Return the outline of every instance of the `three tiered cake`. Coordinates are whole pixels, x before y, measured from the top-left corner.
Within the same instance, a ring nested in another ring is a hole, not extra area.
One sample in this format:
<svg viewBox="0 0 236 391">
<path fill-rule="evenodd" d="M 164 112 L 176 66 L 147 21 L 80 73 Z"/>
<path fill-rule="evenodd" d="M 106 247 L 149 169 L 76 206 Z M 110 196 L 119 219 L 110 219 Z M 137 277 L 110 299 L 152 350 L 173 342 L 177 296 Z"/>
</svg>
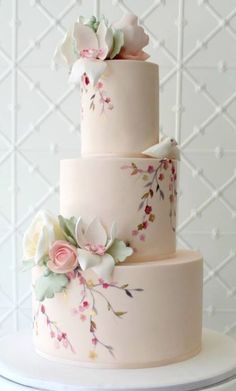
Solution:
<svg viewBox="0 0 236 391">
<path fill-rule="evenodd" d="M 80 82 L 81 96 L 81 136 L 82 158 L 61 161 L 60 174 L 60 215 L 58 219 L 45 210 L 38 213 L 24 237 L 24 263 L 27 268 L 32 266 L 33 279 L 34 346 L 37 352 L 49 359 L 72 362 L 79 365 L 118 368 L 133 368 L 157 366 L 187 359 L 197 354 L 201 348 L 202 322 L 202 282 L 203 262 L 200 253 L 186 250 L 176 250 L 177 162 L 178 156 L 176 144 L 172 139 L 159 144 L 159 86 L 158 65 L 145 61 L 148 57 L 142 48 L 148 44 L 148 38 L 134 15 L 126 15 L 121 21 L 109 26 L 105 20 L 79 18 L 56 52 L 56 59 L 62 59 L 71 69 L 70 78 L 71 82 Z"/>
</svg>

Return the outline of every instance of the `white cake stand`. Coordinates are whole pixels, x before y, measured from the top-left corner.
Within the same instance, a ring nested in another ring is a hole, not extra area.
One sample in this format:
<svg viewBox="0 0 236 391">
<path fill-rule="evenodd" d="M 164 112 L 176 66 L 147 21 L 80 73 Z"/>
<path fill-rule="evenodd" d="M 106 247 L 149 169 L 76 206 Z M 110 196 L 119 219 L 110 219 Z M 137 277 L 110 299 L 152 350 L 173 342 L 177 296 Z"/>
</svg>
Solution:
<svg viewBox="0 0 236 391">
<path fill-rule="evenodd" d="M 49 391 L 76 391 L 80 390 L 95 391 L 118 391 L 144 391 L 195 391 L 199 390 L 224 391 L 236 391 L 236 343 L 230 338 L 215 332 L 205 330 L 203 338 L 203 349 L 199 355 L 187 361 L 157 368 L 131 370 L 111 369 L 98 369 L 80 368 L 76 366 L 49 361 L 37 355 L 34 351 L 31 339 L 31 332 L 23 332 L 7 336 L 0 340 L 0 380 L 20 386 Z"/>
</svg>

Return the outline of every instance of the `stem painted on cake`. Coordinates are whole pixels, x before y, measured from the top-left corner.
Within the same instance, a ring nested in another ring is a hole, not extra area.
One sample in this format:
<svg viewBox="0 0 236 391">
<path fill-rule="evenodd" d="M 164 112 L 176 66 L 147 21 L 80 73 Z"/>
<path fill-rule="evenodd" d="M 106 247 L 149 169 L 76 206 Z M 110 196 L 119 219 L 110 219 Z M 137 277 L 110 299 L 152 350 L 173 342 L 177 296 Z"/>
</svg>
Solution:
<svg viewBox="0 0 236 391">
<path fill-rule="evenodd" d="M 109 312 L 110 310 L 112 314 L 121 319 L 128 312 L 122 311 L 117 311 L 113 306 L 104 293 L 98 290 L 99 288 L 106 289 L 116 289 L 122 291 L 131 298 L 133 298 L 132 292 L 141 292 L 144 290 L 140 288 L 135 289 L 131 288 L 130 289 L 128 283 L 120 286 L 116 283 L 108 283 L 99 278 L 99 283 L 95 283 L 91 280 L 86 280 L 78 270 L 77 275 L 78 280 L 79 278 L 79 283 L 82 287 L 82 296 L 79 305 L 79 307 L 72 310 L 74 314 L 80 314 L 80 318 L 83 322 L 87 320 L 86 314 L 89 312 L 88 318 L 89 322 L 89 329 L 92 337 L 91 342 L 93 347 L 89 353 L 89 359 L 96 359 L 97 355 L 97 346 L 101 346 L 107 350 L 113 357 L 115 356 L 113 347 L 107 344 L 99 338 L 98 333 L 96 321 L 96 316 L 98 316 L 98 312 L 96 306 L 96 296 L 100 296 L 105 303 Z"/>
<path fill-rule="evenodd" d="M 100 105 L 101 107 L 101 114 L 105 113 L 106 109 L 111 110 L 112 110 L 114 106 L 113 106 L 111 98 L 109 97 L 104 89 L 104 84 L 102 81 L 98 81 L 94 88 L 93 93 L 90 98 L 90 104 L 89 109 L 94 111 L 96 108 L 97 101 Z M 87 94 L 89 90 L 90 81 L 86 73 L 84 73 L 82 77 L 81 88 L 81 93 L 85 93 Z M 83 108 L 82 111 L 83 113 Z"/>
<path fill-rule="evenodd" d="M 130 170 L 132 176 L 139 175 L 145 183 L 144 186 L 145 192 L 141 197 L 141 201 L 138 207 L 138 211 L 143 211 L 142 220 L 132 232 L 132 236 L 137 236 L 141 241 L 145 241 L 146 237 L 142 231 L 148 230 L 149 225 L 155 221 L 156 216 L 153 212 L 153 200 L 154 194 L 159 195 L 160 200 L 165 200 L 165 195 L 162 189 L 162 182 L 165 178 L 166 175 L 169 175 L 169 194 L 170 210 L 169 214 L 171 226 L 173 231 L 175 231 L 174 219 L 176 216 L 175 204 L 175 200 L 177 196 L 176 183 L 176 179 L 177 179 L 175 167 L 173 161 L 168 159 L 162 159 L 156 168 L 150 164 L 146 169 L 141 169 L 133 162 L 129 165 L 122 166 L 121 169 L 127 170 L 126 169 Z M 168 172 L 170 169 L 170 175 Z"/>
<path fill-rule="evenodd" d="M 50 332 L 50 338 L 55 340 L 57 347 L 63 346 L 65 349 L 70 348 L 71 352 L 75 354 L 76 352 L 70 341 L 67 336 L 67 335 L 68 334 L 61 330 L 55 321 L 52 321 L 46 311 L 46 307 L 45 304 L 43 304 L 39 303 L 36 313 L 34 316 L 34 327 L 37 334 L 38 332 L 38 318 L 40 313 L 42 314 L 45 319 Z"/>
</svg>

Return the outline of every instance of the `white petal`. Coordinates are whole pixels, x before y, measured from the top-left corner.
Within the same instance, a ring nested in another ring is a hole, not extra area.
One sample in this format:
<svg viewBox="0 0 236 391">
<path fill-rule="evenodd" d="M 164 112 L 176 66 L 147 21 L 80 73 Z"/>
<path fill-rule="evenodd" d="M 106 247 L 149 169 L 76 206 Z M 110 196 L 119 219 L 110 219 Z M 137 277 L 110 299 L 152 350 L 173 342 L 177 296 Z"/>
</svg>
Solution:
<svg viewBox="0 0 236 391">
<path fill-rule="evenodd" d="M 101 258 L 99 255 L 93 254 L 90 252 L 82 249 L 78 249 L 77 251 L 78 255 L 78 261 L 80 266 L 82 270 L 87 270 L 87 269 L 95 266 L 100 264 L 101 260 Z"/>
<path fill-rule="evenodd" d="M 110 280 L 115 266 L 115 264 L 114 260 L 111 255 L 107 254 L 105 254 L 101 257 L 101 263 L 96 266 L 92 267 L 92 269 L 97 275 L 103 279 L 103 280 L 108 281 Z"/>
<path fill-rule="evenodd" d="M 87 243 L 84 237 L 84 231 L 83 222 L 81 217 L 79 217 L 76 224 L 75 230 L 75 234 L 76 240 L 79 246 L 79 247 L 83 248 Z"/>
<path fill-rule="evenodd" d="M 89 78 L 93 85 L 95 85 L 104 73 L 106 69 L 107 65 L 106 61 L 99 60 L 85 59 L 87 58 L 83 59 L 85 68 L 85 72 L 86 72 Z"/>
<path fill-rule="evenodd" d="M 82 59 L 79 59 L 73 64 L 71 72 L 69 78 L 69 83 L 75 84 L 80 83 L 82 75 L 86 72 L 84 59 L 80 58 Z"/>
<path fill-rule="evenodd" d="M 80 23 L 75 23 L 73 36 L 76 42 L 76 45 L 78 53 L 83 50 L 88 49 L 93 49 L 97 50 L 99 48 L 96 34 L 93 30 L 93 29 L 79 22 Z"/>
<path fill-rule="evenodd" d="M 98 218 L 95 218 L 90 224 L 87 229 L 85 235 L 85 239 L 87 242 L 86 244 L 96 245 L 100 245 L 105 246 L 107 242 L 107 234 L 105 229 Z"/>
<path fill-rule="evenodd" d="M 99 49 L 102 49 L 104 51 L 102 55 L 99 57 L 102 61 L 103 60 L 107 57 L 111 50 L 113 45 L 113 33 L 111 28 L 108 28 L 104 21 L 105 20 L 102 20 L 99 25 L 98 29 L 97 30 L 97 37 L 98 41 Z"/>
<path fill-rule="evenodd" d="M 35 258 L 35 262 L 36 264 L 40 261 L 42 257 L 48 254 L 49 248 L 49 241 L 47 228 L 44 226 L 42 230 L 37 244 Z"/>
<path fill-rule="evenodd" d="M 85 73 L 87 74 L 92 84 L 95 85 L 104 73 L 107 66 L 106 62 L 105 61 L 89 59 L 85 58 L 81 58 L 75 62 L 72 68 L 71 73 L 69 77 L 69 82 L 72 83 L 79 83 L 81 80 L 81 76 Z"/>
<path fill-rule="evenodd" d="M 55 217 L 50 212 L 46 211 L 42 211 L 41 214 L 44 225 L 45 229 L 46 227 L 47 233 L 48 243 L 49 247 L 51 246 L 53 242 L 57 239 L 55 233 L 55 228 L 56 224 L 58 224 Z"/>
<path fill-rule="evenodd" d="M 75 41 L 71 29 L 65 36 L 62 42 L 62 43 L 57 49 L 54 56 L 54 62 L 57 63 L 64 63 L 71 67 L 78 57 L 78 53 L 76 51 L 75 45 Z"/>
<path fill-rule="evenodd" d="M 110 234 L 106 247 L 106 250 L 110 248 L 112 245 L 112 244 L 114 241 L 117 234 L 117 229 L 116 222 L 113 222 L 111 227 Z"/>
<path fill-rule="evenodd" d="M 31 254 L 31 252 L 30 250 L 32 246 L 31 245 L 33 240 L 33 236 L 37 229 L 37 226 L 43 225 L 42 223 L 42 219 L 41 217 L 42 211 L 39 211 L 34 217 L 30 225 L 26 231 L 25 231 L 23 239 L 23 253 L 24 259 L 28 259 L 29 258 L 34 257 L 35 254 Z M 42 229 L 42 227 L 39 227 L 39 229 Z"/>
</svg>

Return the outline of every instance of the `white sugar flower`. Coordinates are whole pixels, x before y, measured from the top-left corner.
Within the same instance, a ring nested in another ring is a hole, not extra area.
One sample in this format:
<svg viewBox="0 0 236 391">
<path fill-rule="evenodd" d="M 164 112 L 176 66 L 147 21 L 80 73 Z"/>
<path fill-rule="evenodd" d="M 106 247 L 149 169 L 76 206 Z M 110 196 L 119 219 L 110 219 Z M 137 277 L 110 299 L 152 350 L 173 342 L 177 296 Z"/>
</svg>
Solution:
<svg viewBox="0 0 236 391">
<path fill-rule="evenodd" d="M 37 213 L 27 231 L 25 232 L 23 240 L 23 256 L 25 261 L 31 261 L 31 263 L 33 259 L 34 264 L 38 264 L 42 258 L 48 254 L 51 246 L 55 240 L 63 239 L 63 234 L 57 219 L 54 215 L 47 211 L 42 210 Z"/>
<path fill-rule="evenodd" d="M 122 241 L 115 239 L 116 229 L 114 222 L 108 235 L 104 227 L 97 218 L 92 221 L 86 229 L 85 228 L 81 218 L 79 218 L 76 226 L 76 230 L 75 234 L 77 242 L 80 248 L 78 250 L 78 261 L 82 270 L 85 270 L 90 268 L 97 274 L 105 280 L 110 280 L 114 267 L 117 262 L 122 262 L 129 256 L 133 254 L 133 250 Z"/>
<path fill-rule="evenodd" d="M 103 19 L 99 22 L 96 31 L 89 24 L 85 24 L 81 19 L 75 23 L 73 29 L 67 33 L 61 45 L 58 47 L 54 56 L 54 60 L 57 64 L 63 62 L 71 68 L 71 73 L 69 79 L 70 83 L 76 83 L 80 82 L 81 76 L 86 72 L 92 83 L 96 84 L 99 79 L 106 69 L 106 64 L 104 61 L 111 53 L 113 49 L 113 32 L 112 30 Z"/>
</svg>

